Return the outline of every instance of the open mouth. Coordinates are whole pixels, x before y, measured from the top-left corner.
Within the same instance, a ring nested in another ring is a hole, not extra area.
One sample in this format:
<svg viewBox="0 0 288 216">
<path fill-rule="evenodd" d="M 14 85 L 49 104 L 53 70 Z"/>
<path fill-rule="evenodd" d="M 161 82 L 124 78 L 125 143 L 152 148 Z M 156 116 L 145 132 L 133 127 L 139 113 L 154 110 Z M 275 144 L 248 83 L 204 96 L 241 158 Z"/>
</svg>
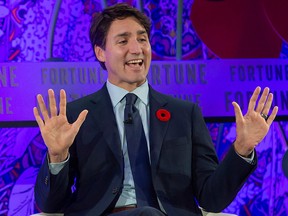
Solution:
<svg viewBox="0 0 288 216">
<path fill-rule="evenodd" d="M 131 66 L 139 66 L 137 65 L 142 66 L 143 64 L 143 60 L 139 59 L 135 60 L 131 60 L 125 63 L 128 65 Z"/>
</svg>

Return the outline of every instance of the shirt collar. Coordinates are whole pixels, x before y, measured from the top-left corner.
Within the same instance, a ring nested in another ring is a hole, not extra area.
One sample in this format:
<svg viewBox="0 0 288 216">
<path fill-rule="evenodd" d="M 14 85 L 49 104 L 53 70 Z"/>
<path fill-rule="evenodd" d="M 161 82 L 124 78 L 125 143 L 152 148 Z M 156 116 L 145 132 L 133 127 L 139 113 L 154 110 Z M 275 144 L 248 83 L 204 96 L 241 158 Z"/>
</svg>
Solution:
<svg viewBox="0 0 288 216">
<path fill-rule="evenodd" d="M 115 107 L 125 96 L 125 95 L 130 92 L 113 84 L 108 81 L 110 80 L 107 80 L 106 84 L 112 103 L 113 107 Z M 130 93 L 132 93 L 136 94 L 139 99 L 147 106 L 148 104 L 148 95 L 149 89 L 147 79 L 143 84 L 135 89 Z"/>
</svg>

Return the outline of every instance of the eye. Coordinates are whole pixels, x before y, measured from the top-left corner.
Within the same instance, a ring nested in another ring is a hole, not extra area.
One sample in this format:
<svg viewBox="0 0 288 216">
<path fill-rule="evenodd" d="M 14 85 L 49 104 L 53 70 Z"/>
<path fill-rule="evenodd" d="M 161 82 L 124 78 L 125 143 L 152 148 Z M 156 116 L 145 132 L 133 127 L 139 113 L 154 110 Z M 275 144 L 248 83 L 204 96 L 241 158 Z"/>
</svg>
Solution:
<svg viewBox="0 0 288 216">
<path fill-rule="evenodd" d="M 140 38 L 139 41 L 142 42 L 146 42 L 148 40 L 145 38 Z"/>
<path fill-rule="evenodd" d="M 118 43 L 121 44 L 126 44 L 127 42 L 127 40 L 119 40 Z"/>
</svg>

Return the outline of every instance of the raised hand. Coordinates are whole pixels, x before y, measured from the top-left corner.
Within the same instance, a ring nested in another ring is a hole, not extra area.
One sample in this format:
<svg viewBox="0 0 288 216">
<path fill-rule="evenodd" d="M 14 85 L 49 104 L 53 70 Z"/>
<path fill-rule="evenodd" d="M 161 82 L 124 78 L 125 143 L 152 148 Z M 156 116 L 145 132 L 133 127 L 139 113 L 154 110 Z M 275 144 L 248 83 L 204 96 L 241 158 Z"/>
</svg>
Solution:
<svg viewBox="0 0 288 216">
<path fill-rule="evenodd" d="M 236 139 L 234 143 L 234 147 L 237 153 L 245 157 L 247 157 L 253 150 L 263 139 L 267 134 L 271 125 L 275 118 L 278 111 L 278 107 L 276 106 L 274 107 L 270 116 L 268 116 L 272 104 L 273 98 L 273 94 L 269 93 L 269 89 L 267 86 L 264 90 L 258 102 L 257 101 L 261 91 L 261 87 L 257 87 L 254 91 L 252 96 L 249 102 L 248 109 L 247 113 L 243 116 L 239 105 L 235 102 L 232 103 L 234 107 L 235 114 L 236 120 Z"/>
<path fill-rule="evenodd" d="M 60 90 L 59 114 L 57 114 L 58 110 L 57 109 L 54 91 L 51 89 L 48 90 L 49 101 L 50 115 L 43 99 L 42 95 L 38 94 L 37 99 L 39 106 L 43 119 L 42 119 L 36 106 L 32 109 L 36 120 L 38 124 L 43 138 L 46 145 L 48 149 L 48 153 L 50 161 L 54 163 L 64 161 L 67 157 L 69 148 L 72 144 L 79 130 L 87 115 L 88 111 L 84 110 L 80 113 L 76 121 L 72 124 L 69 123 L 66 116 L 66 94 L 64 90 Z"/>
</svg>

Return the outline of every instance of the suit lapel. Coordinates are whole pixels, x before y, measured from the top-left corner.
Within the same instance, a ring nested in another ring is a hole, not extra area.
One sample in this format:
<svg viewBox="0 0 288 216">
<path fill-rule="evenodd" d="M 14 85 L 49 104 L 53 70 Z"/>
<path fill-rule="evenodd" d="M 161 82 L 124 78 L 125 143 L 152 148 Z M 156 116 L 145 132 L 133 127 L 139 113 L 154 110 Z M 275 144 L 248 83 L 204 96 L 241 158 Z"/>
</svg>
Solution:
<svg viewBox="0 0 288 216">
<path fill-rule="evenodd" d="M 165 135 L 169 124 L 169 121 L 165 122 L 158 119 L 156 115 L 156 113 L 159 109 L 163 109 L 167 105 L 167 101 L 165 99 L 162 95 L 151 88 L 150 88 L 149 92 L 150 114 L 150 151 L 151 161 L 152 173 L 156 169 L 158 162 L 164 138 Z"/>
<path fill-rule="evenodd" d="M 119 164 L 123 167 L 123 161 L 120 137 L 119 138 L 119 133 L 115 116 L 112 104 L 106 85 L 104 85 L 104 87 L 98 91 L 91 101 L 93 105 L 92 113 L 91 113 L 93 117 L 97 123 L 98 128 L 103 132 L 103 136 L 107 143 L 107 144 L 113 153 Z"/>
<path fill-rule="evenodd" d="M 107 144 L 113 153 L 119 164 L 123 167 L 123 159 L 122 155 L 121 143 L 118 129 L 115 116 L 113 109 L 111 100 L 107 89 L 105 84 L 105 86 L 92 96 L 91 103 L 92 107 L 89 112 L 94 118 L 98 128 L 103 132 L 103 136 L 106 140 Z M 161 121 L 157 118 L 156 113 L 159 109 L 166 107 L 168 103 L 162 95 L 154 90 L 150 86 L 149 93 L 150 115 L 150 132 L 149 136 L 150 142 L 150 151 L 152 172 L 157 166 L 163 142 L 169 123 L 169 121 L 165 122 Z"/>
</svg>

